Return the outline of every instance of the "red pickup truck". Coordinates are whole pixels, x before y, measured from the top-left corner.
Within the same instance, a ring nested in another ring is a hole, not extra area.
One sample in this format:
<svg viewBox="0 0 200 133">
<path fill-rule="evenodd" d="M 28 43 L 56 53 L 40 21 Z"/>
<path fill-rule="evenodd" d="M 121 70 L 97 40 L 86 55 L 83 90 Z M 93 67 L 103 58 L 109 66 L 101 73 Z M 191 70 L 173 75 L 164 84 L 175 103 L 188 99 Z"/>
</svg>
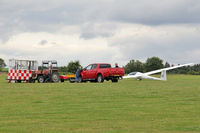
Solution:
<svg viewBox="0 0 200 133">
<path fill-rule="evenodd" d="M 124 68 L 111 68 L 111 65 L 106 63 L 94 63 L 89 65 L 81 71 L 81 73 L 79 79 L 80 82 L 87 81 L 91 81 L 98 82 L 100 83 L 105 81 L 103 80 L 111 80 L 113 82 L 118 82 L 118 79 L 121 79 L 124 74 Z"/>
<path fill-rule="evenodd" d="M 91 64 L 86 67 L 81 71 L 78 82 L 83 82 L 87 81 L 96 82 L 102 83 L 105 80 L 109 81 L 110 80 L 113 82 L 118 82 L 118 79 L 122 79 L 122 76 L 124 76 L 124 68 L 111 68 L 111 65 L 106 63 L 93 63 L 95 64 Z M 75 80 L 75 76 L 71 78 L 65 78 L 68 76 L 62 75 L 60 77 L 62 83 L 63 81 L 68 79 L 70 82 L 74 82 Z"/>
</svg>

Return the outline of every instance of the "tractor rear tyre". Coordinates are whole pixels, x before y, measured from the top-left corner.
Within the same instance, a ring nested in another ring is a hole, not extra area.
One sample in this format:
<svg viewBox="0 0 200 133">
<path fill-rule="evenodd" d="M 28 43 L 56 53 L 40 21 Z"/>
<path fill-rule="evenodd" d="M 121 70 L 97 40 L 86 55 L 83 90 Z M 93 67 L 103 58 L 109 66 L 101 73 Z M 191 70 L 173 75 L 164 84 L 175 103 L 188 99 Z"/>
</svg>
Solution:
<svg viewBox="0 0 200 133">
<path fill-rule="evenodd" d="M 52 82 L 55 82 L 53 83 L 58 82 L 59 82 L 60 78 L 59 80 L 59 74 L 56 72 L 55 71 L 52 75 L 51 80 L 52 78 Z"/>
<path fill-rule="evenodd" d="M 44 79 L 45 80 L 43 76 L 39 76 L 38 79 L 38 83 L 44 83 Z"/>
</svg>

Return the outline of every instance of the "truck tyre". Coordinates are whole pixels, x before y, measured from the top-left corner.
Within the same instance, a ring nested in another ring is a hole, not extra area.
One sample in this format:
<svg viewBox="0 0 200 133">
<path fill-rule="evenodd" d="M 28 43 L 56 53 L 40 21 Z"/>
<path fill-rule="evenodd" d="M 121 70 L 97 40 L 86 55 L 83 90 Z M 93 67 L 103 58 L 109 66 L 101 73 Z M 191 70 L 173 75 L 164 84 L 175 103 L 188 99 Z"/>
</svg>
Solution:
<svg viewBox="0 0 200 133">
<path fill-rule="evenodd" d="M 39 84 L 40 83 L 44 83 L 44 77 L 43 76 L 39 76 L 38 79 Z"/>
<path fill-rule="evenodd" d="M 113 84 L 114 83 L 118 82 L 118 79 L 112 79 Z"/>
<path fill-rule="evenodd" d="M 104 80 L 101 74 L 98 74 L 97 77 L 97 82 L 99 83 L 103 83 L 104 81 Z"/>
<path fill-rule="evenodd" d="M 59 82 L 60 78 L 59 80 L 59 74 L 56 72 L 54 72 L 51 77 L 52 82 L 55 82 L 53 83 L 58 82 Z"/>
<path fill-rule="evenodd" d="M 61 82 L 64 82 L 64 79 L 61 79 Z"/>
</svg>

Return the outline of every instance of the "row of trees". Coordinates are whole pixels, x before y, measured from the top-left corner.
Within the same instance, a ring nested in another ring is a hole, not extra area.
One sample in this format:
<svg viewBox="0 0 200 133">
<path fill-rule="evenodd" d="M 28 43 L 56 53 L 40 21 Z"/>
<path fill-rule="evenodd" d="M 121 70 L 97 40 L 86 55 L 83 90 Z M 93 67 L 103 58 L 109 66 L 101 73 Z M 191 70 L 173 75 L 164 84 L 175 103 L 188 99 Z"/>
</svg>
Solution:
<svg viewBox="0 0 200 133">
<path fill-rule="evenodd" d="M 174 66 L 172 63 L 171 66 L 168 62 L 164 63 L 163 64 L 163 60 L 158 57 L 150 57 L 152 58 L 148 58 L 145 63 L 142 62 L 138 60 L 131 60 L 124 66 L 125 72 L 125 73 L 136 72 L 147 72 L 163 68 L 168 68 L 166 67 Z M 178 74 L 185 74 L 200 75 L 200 64 L 198 64 L 193 66 L 183 67 L 178 69 L 170 70 L 169 73 Z M 77 69 L 77 68 L 81 66 L 79 61 L 78 60 L 76 61 L 70 61 L 67 66 L 65 66 L 59 67 L 59 71 L 62 73 L 75 73 Z M 6 65 L 3 59 L 1 57 L 0 59 L 0 70 L 1 72 L 3 68 L 7 66 Z"/>
<path fill-rule="evenodd" d="M 145 63 L 140 62 L 142 61 L 136 60 L 130 60 L 129 63 L 126 64 L 124 68 L 125 69 L 125 73 L 127 73 L 127 74 L 131 72 L 147 72 L 163 68 L 168 68 L 166 67 L 175 66 L 172 64 L 171 66 L 168 62 L 164 63 L 163 64 L 163 60 L 158 57 L 150 57 L 152 58 L 148 58 Z M 200 75 L 200 64 L 197 64 L 193 66 L 189 66 L 176 69 L 168 71 L 170 72 L 168 73 L 179 74 L 185 74 Z"/>
</svg>

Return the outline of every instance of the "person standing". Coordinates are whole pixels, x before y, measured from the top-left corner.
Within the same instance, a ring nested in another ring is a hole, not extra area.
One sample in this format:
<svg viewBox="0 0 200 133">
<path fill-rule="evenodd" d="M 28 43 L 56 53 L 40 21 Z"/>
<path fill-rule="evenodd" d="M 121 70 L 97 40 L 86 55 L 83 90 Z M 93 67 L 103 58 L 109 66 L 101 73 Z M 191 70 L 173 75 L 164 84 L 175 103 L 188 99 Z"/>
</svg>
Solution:
<svg viewBox="0 0 200 133">
<path fill-rule="evenodd" d="M 81 67 L 78 67 L 77 71 L 76 72 L 76 77 L 75 82 L 78 82 L 81 71 Z"/>
<path fill-rule="evenodd" d="M 117 62 L 116 64 L 115 62 L 115 68 L 118 68 L 119 67 Z"/>
</svg>

